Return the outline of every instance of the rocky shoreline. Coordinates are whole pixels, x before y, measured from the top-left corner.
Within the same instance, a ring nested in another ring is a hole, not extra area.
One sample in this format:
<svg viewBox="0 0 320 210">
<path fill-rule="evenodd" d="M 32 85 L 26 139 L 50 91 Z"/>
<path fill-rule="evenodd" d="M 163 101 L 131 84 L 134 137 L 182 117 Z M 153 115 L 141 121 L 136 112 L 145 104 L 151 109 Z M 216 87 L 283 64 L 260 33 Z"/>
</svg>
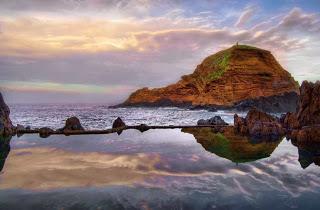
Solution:
<svg viewBox="0 0 320 210">
<path fill-rule="evenodd" d="M 163 99 L 153 102 L 143 102 L 128 104 L 124 103 L 112 106 L 109 106 L 109 108 L 129 108 L 134 107 L 145 108 L 168 107 L 174 107 L 192 110 L 198 110 L 202 109 L 210 111 L 225 110 L 248 111 L 253 108 L 257 108 L 263 111 L 272 113 L 277 113 L 294 112 L 297 107 L 297 102 L 299 97 L 295 90 L 291 92 L 287 92 L 279 95 L 275 95 L 267 97 L 260 97 L 253 99 L 248 99 L 240 101 L 228 106 L 224 105 L 194 105 L 190 102 L 175 102 L 168 99 Z"/>
<path fill-rule="evenodd" d="M 262 111 L 257 106 L 250 109 L 245 118 L 239 117 L 236 113 L 234 116 L 234 125 L 231 126 L 224 122 L 219 116 L 206 120 L 202 119 L 198 121 L 198 125 L 182 126 L 177 125 L 165 126 L 151 126 L 144 124 L 133 126 L 127 126 L 119 117 L 115 120 L 111 129 L 101 130 L 85 130 L 77 117 L 72 117 L 67 119 L 63 128 L 57 130 L 53 130 L 47 127 L 36 129 L 32 129 L 21 125 L 13 126 L 9 116 L 10 112 L 9 108 L 5 103 L 0 93 L 0 115 L 1 135 L 21 135 L 25 133 L 38 133 L 42 137 L 47 137 L 51 135 L 58 134 L 68 135 L 114 133 L 116 132 L 120 135 L 123 130 L 130 129 L 136 129 L 142 132 L 152 129 L 194 128 L 209 127 L 213 128 L 217 132 L 223 133 L 231 128 L 233 129 L 235 133 L 255 139 L 265 139 L 269 140 L 278 139 L 285 136 L 298 144 L 305 144 L 320 143 L 320 82 L 313 83 L 305 81 L 301 84 L 299 100 L 298 99 L 297 108 L 295 112 L 288 112 L 278 119 Z"/>
</svg>

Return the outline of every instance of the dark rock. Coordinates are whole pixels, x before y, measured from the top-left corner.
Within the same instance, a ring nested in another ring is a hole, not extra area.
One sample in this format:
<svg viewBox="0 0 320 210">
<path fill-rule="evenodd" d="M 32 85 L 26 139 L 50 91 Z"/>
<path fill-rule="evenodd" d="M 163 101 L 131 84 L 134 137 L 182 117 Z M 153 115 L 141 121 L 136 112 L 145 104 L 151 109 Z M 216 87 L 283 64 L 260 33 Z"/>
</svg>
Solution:
<svg viewBox="0 0 320 210">
<path fill-rule="evenodd" d="M 244 135 L 248 135 L 254 138 L 260 138 L 277 139 L 285 134 L 284 130 L 278 120 L 270 115 L 256 109 L 251 109 L 245 118 L 238 117 L 236 114 L 234 117 L 234 130 Z"/>
<path fill-rule="evenodd" d="M 3 168 L 7 157 L 10 151 L 10 141 L 12 137 L 11 135 L 7 136 L 1 136 L 0 134 L 0 172 L 1 172 Z"/>
<path fill-rule="evenodd" d="M 113 123 L 112 128 L 125 128 L 126 125 L 120 117 L 118 117 Z M 117 132 L 119 136 L 122 132 L 122 130 L 121 130 Z"/>
<path fill-rule="evenodd" d="M 221 126 L 228 125 L 228 123 L 227 123 L 219 116 L 215 116 L 207 120 L 201 119 L 197 122 L 197 125 L 217 125 Z"/>
<path fill-rule="evenodd" d="M 118 117 L 113 123 L 112 128 L 116 128 L 125 127 L 126 125 L 120 117 Z"/>
<path fill-rule="evenodd" d="M 140 124 L 136 129 L 140 131 L 140 132 L 144 132 L 150 129 L 149 126 L 148 126 L 145 124 Z"/>
<path fill-rule="evenodd" d="M 298 95 L 296 92 L 292 91 L 292 92 L 283 93 L 283 94 L 266 97 L 260 97 L 253 99 L 249 99 L 238 102 L 234 104 L 233 108 L 240 111 L 247 111 L 253 108 L 255 108 L 265 112 L 289 112 L 287 111 L 293 112 L 296 110 L 298 99 Z"/>
<path fill-rule="evenodd" d="M 55 131 L 50 128 L 46 127 L 43 127 L 39 129 L 39 136 L 42 138 L 46 138 L 50 136 L 50 135 Z"/>
<path fill-rule="evenodd" d="M 320 124 L 320 80 L 315 83 L 304 81 L 301 86 L 300 89 L 300 95 L 299 102 L 296 115 L 298 119 L 300 127 L 304 126 L 308 126 L 313 125 Z"/>
<path fill-rule="evenodd" d="M 81 124 L 79 119 L 77 117 L 73 116 L 73 117 L 68 118 L 65 123 L 65 126 L 63 128 L 59 129 L 60 131 L 69 130 L 84 130 L 84 129 Z"/>
<path fill-rule="evenodd" d="M 286 135 L 293 141 L 295 141 L 299 144 L 314 144 L 312 143 L 320 144 L 320 80 L 315 83 L 304 81 L 300 88 L 300 95 L 296 113 L 287 113 L 282 122 L 283 126 L 293 130 Z"/>
<path fill-rule="evenodd" d="M 10 114 L 10 110 L 6 103 L 5 103 L 2 95 L 0 92 L 0 135 L 12 135 L 14 132 L 14 127 L 11 121 L 9 116 Z"/>
</svg>

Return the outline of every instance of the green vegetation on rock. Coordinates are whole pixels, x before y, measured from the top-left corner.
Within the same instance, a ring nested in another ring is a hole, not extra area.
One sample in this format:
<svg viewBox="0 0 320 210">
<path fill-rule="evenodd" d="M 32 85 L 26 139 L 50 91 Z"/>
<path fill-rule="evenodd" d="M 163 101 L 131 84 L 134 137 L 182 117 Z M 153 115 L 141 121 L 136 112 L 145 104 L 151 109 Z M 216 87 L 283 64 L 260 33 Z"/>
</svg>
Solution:
<svg viewBox="0 0 320 210">
<path fill-rule="evenodd" d="M 212 81 L 220 78 L 224 74 L 227 69 L 231 55 L 231 53 L 229 49 L 228 50 L 222 51 L 221 52 L 207 58 L 206 63 L 207 61 L 210 67 L 215 69 L 213 72 L 209 73 L 208 78 L 209 81 Z"/>
</svg>

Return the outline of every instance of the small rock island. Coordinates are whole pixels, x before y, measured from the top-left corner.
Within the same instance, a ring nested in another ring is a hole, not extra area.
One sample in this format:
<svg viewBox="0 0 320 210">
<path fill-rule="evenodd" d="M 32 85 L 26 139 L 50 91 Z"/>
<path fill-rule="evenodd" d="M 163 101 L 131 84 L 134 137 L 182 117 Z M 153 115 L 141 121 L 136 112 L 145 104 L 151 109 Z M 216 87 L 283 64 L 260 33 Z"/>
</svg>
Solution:
<svg viewBox="0 0 320 210">
<path fill-rule="evenodd" d="M 212 108 L 226 108 L 249 109 L 254 106 L 266 111 L 274 112 L 275 111 L 294 111 L 296 108 L 297 98 L 297 94 L 299 90 L 299 85 L 289 73 L 277 61 L 270 51 L 265 50 L 250 46 L 244 45 L 235 45 L 230 48 L 218 52 L 205 58 L 202 63 L 198 65 L 192 74 L 182 76 L 178 82 L 167 87 L 150 89 L 144 88 L 138 90 L 131 94 L 125 102 L 114 107 L 150 106 L 155 107 L 166 106 Z"/>
</svg>

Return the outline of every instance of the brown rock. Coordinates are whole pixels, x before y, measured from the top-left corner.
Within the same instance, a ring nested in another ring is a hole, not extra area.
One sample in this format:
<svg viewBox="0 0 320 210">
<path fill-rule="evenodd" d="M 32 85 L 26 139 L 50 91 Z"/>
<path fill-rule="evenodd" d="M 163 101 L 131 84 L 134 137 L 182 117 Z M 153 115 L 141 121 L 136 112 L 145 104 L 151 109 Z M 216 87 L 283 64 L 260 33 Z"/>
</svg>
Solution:
<svg viewBox="0 0 320 210">
<path fill-rule="evenodd" d="M 269 51 L 243 45 L 238 45 L 219 52 L 206 58 L 195 70 L 192 74 L 183 76 L 177 83 L 161 88 L 150 89 L 146 88 L 142 88 L 131 94 L 129 98 L 119 106 L 156 106 L 167 105 L 171 106 L 175 105 L 198 106 L 232 106 L 239 102 L 250 99 L 255 99 L 261 97 L 268 97 L 290 93 L 298 93 L 298 85 L 288 72 L 280 66 L 280 65 Z"/>
<path fill-rule="evenodd" d="M 65 123 L 65 126 L 62 128 L 58 130 L 62 130 L 60 131 L 68 130 L 84 130 L 84 129 L 81 124 L 79 119 L 77 117 L 73 116 L 73 117 L 68 118 Z"/>
<path fill-rule="evenodd" d="M 320 80 L 315 83 L 304 81 L 301 86 L 300 89 L 300 95 L 297 114 L 296 112 L 300 127 L 313 125 L 320 124 Z"/>
<path fill-rule="evenodd" d="M 14 126 L 13 126 L 9 116 L 10 114 L 10 110 L 6 103 L 5 103 L 2 95 L 0 92 L 0 135 L 12 135 L 14 132 Z"/>
<path fill-rule="evenodd" d="M 280 121 L 283 127 L 289 130 L 296 129 L 300 128 L 299 127 L 299 122 L 297 117 L 295 113 L 287 112 L 289 113 L 287 113 L 281 117 Z"/>
<path fill-rule="evenodd" d="M 265 138 L 276 139 L 284 135 L 284 130 L 278 120 L 270 115 L 256 109 L 251 109 L 245 118 L 238 117 L 236 114 L 234 117 L 234 127 L 235 131 L 245 135 L 248 135 L 254 138 Z"/>
<path fill-rule="evenodd" d="M 284 117 L 282 122 L 283 126 L 289 129 L 293 129 L 291 133 L 288 133 L 287 137 L 294 141 L 298 144 L 309 144 L 316 143 L 316 144 L 320 143 L 320 135 L 319 131 L 320 127 L 320 82 L 318 81 L 315 83 L 304 81 L 300 88 L 300 95 L 297 109 L 297 113 L 287 113 Z"/>
</svg>

